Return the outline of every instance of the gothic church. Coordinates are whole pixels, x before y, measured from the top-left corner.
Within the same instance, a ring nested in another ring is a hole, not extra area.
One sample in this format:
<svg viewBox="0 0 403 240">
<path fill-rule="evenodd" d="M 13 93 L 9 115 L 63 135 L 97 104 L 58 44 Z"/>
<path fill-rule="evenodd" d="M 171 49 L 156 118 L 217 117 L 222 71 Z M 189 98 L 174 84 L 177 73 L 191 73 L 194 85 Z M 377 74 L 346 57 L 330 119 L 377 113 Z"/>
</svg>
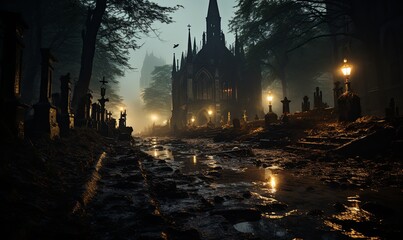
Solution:
<svg viewBox="0 0 403 240">
<path fill-rule="evenodd" d="M 172 113 L 171 126 L 178 129 L 182 129 L 191 124 L 199 126 L 207 123 L 211 120 L 216 126 L 227 123 L 231 123 L 233 118 L 241 119 L 245 116 L 251 120 L 257 115 L 262 118 L 263 113 L 261 95 L 261 75 L 259 66 L 256 63 L 252 64 L 246 62 L 243 48 L 236 37 L 235 46 L 230 47 L 230 51 L 226 46 L 225 36 L 221 29 L 221 19 L 218 7 L 217 0 L 210 0 L 206 19 L 207 25 L 207 32 L 203 32 L 202 48 L 197 52 L 195 40 L 192 48 L 191 34 L 189 28 L 187 54 L 182 54 L 180 66 L 174 55 L 172 74 Z"/>
</svg>

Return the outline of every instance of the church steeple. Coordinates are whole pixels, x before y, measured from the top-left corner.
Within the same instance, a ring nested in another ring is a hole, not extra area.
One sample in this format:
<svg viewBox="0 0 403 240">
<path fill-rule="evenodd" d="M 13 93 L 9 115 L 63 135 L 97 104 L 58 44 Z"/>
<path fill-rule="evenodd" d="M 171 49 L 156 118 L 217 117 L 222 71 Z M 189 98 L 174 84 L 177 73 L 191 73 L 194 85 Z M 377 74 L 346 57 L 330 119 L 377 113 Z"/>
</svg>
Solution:
<svg viewBox="0 0 403 240">
<path fill-rule="evenodd" d="M 191 62 L 192 60 L 193 55 L 192 44 L 190 31 L 190 27 L 192 26 L 188 25 L 189 32 L 188 35 L 188 43 L 187 58 L 187 62 Z"/>
<path fill-rule="evenodd" d="M 175 52 L 173 55 L 173 62 L 172 73 L 176 73 L 177 68 L 176 65 Z"/>
<path fill-rule="evenodd" d="M 218 0 L 210 0 L 209 5 L 208 12 L 206 20 L 207 26 L 207 42 L 215 41 L 219 41 L 220 40 L 221 30 L 221 18 L 219 12 L 217 1 Z"/>
<path fill-rule="evenodd" d="M 193 55 L 196 56 L 197 52 L 196 38 L 194 38 L 193 47 Z"/>
</svg>

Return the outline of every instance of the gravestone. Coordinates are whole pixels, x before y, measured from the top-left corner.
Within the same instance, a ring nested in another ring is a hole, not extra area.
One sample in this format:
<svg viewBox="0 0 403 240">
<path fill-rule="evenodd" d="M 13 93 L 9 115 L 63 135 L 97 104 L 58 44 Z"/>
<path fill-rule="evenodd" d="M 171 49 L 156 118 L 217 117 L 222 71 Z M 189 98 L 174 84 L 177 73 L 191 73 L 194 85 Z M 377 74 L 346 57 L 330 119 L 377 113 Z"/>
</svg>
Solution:
<svg viewBox="0 0 403 240">
<path fill-rule="evenodd" d="M 62 137 L 63 136 L 67 136 L 69 133 L 70 129 L 74 127 L 74 116 L 71 110 L 71 87 L 70 72 L 65 75 L 60 77 L 61 85 L 61 89 L 60 110 L 60 119 L 59 123 Z"/>
<path fill-rule="evenodd" d="M 277 122 L 278 118 L 278 115 L 272 111 L 272 105 L 270 101 L 269 106 L 269 110 L 265 115 L 265 128 L 268 129 L 272 123 L 273 123 Z"/>
<path fill-rule="evenodd" d="M 121 111 L 120 113 L 119 124 L 119 128 L 125 128 L 126 126 L 126 115 L 127 117 L 126 109 L 125 111 Z"/>
<path fill-rule="evenodd" d="M 1 125 L 4 121 L 4 131 L 11 134 L 9 137 L 23 139 L 24 137 L 24 120 L 25 110 L 28 106 L 20 102 L 21 92 L 22 67 L 23 41 L 23 33 L 27 26 L 24 22 L 19 14 L 15 13 L 0 11 L 0 104 L 3 114 L 1 114 Z"/>
<path fill-rule="evenodd" d="M 303 113 L 304 112 L 310 111 L 310 105 L 309 98 L 308 96 L 304 96 L 303 99 L 303 100 L 301 107 L 302 105 L 301 109 Z"/>
<path fill-rule="evenodd" d="M 345 85 L 345 91 L 338 99 L 338 103 L 339 121 L 354 121 L 360 117 L 361 117 L 361 111 L 360 98 L 356 94 L 351 91 L 350 82 L 346 80 Z"/>
<path fill-rule="evenodd" d="M 389 105 L 385 110 L 385 118 L 390 121 L 390 120 L 394 120 L 395 118 L 399 116 L 399 110 L 395 103 L 395 102 L 394 98 L 391 98 L 389 104 Z"/>
<path fill-rule="evenodd" d="M 341 86 L 341 82 L 339 81 L 335 81 L 334 84 L 333 92 L 334 96 L 334 107 L 337 111 L 338 107 L 338 101 L 339 97 L 343 94 L 343 87 Z"/>
<path fill-rule="evenodd" d="M 53 64 L 56 60 L 50 52 L 50 49 L 44 48 L 41 51 L 42 60 L 41 73 L 40 98 L 38 103 L 34 105 L 34 134 L 37 136 L 45 136 L 51 139 L 56 139 L 54 138 L 59 137 L 60 131 L 57 121 L 57 116 L 56 118 L 57 111 L 56 107 L 51 103 L 52 90 L 53 70 Z"/>
<path fill-rule="evenodd" d="M 317 109 L 322 108 L 323 103 L 322 98 L 323 100 L 322 95 L 322 91 L 319 90 L 319 87 L 316 87 L 316 91 L 314 93 L 314 107 L 312 108 Z"/>
<path fill-rule="evenodd" d="M 291 101 L 286 98 L 288 97 L 286 97 L 282 100 L 281 101 L 283 105 L 283 114 L 288 114 L 290 113 L 290 109 L 289 104 Z"/>
<path fill-rule="evenodd" d="M 105 79 L 105 77 L 104 76 L 102 81 L 99 81 L 102 83 L 101 88 L 101 99 L 98 99 L 98 100 L 100 104 L 100 117 L 101 115 L 100 123 L 100 127 L 99 131 L 100 131 L 102 135 L 107 136 L 108 134 L 108 127 L 105 121 L 106 116 L 105 103 L 109 101 L 109 99 L 105 97 L 106 92 L 106 88 L 105 84 L 108 83 Z"/>
<path fill-rule="evenodd" d="M 98 129 L 99 119 L 99 113 L 98 115 L 99 109 L 99 105 L 96 103 L 92 103 L 91 108 L 91 118 L 90 122 L 91 122 L 90 126 L 95 129 Z"/>
<path fill-rule="evenodd" d="M 240 129 L 241 128 L 241 124 L 239 119 L 238 118 L 234 118 L 233 121 L 233 125 L 234 129 Z"/>
<path fill-rule="evenodd" d="M 286 97 L 282 100 L 281 101 L 283 105 L 283 113 L 281 117 L 282 122 L 288 122 L 289 119 L 288 114 L 290 113 L 290 109 L 289 104 L 291 101 L 286 98 L 288 97 Z"/>
</svg>

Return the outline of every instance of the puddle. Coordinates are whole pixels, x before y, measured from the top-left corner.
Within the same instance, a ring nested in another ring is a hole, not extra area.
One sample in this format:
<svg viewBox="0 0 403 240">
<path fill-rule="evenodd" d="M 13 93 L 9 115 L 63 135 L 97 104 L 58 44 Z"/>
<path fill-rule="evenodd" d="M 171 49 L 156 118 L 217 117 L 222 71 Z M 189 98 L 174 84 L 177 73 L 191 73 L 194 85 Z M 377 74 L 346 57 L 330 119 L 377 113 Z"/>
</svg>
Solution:
<svg viewBox="0 0 403 240">
<path fill-rule="evenodd" d="M 160 160 L 164 160 L 174 170 L 178 169 L 182 174 L 202 179 L 202 184 L 192 183 L 192 190 L 209 201 L 218 209 L 245 208 L 251 208 L 258 209 L 262 216 L 261 220 L 256 222 L 239 222 L 232 226 L 240 233 L 250 233 L 264 239 L 268 237 L 283 239 L 301 238 L 310 239 L 342 239 L 347 238 L 370 239 L 381 239 L 382 237 L 400 233 L 402 226 L 400 219 L 402 215 L 402 193 L 398 188 L 369 189 L 333 187 L 312 174 L 316 169 L 286 170 L 282 167 L 284 163 L 299 160 L 297 156 L 278 150 L 271 150 L 253 149 L 254 157 L 221 156 L 210 153 L 235 150 L 234 144 L 214 144 L 208 140 L 200 139 L 187 140 L 187 143 L 171 143 L 165 139 L 163 144 L 157 139 L 152 139 L 142 150 Z M 266 163 L 265 167 L 254 165 L 258 161 Z M 186 190 L 190 189 L 187 184 L 177 186 Z M 368 205 L 372 202 L 382 203 L 383 208 L 376 204 Z M 174 209 L 181 209 L 180 203 Z M 390 232 L 390 228 L 397 229 Z M 365 205 L 367 210 L 363 209 Z"/>
</svg>

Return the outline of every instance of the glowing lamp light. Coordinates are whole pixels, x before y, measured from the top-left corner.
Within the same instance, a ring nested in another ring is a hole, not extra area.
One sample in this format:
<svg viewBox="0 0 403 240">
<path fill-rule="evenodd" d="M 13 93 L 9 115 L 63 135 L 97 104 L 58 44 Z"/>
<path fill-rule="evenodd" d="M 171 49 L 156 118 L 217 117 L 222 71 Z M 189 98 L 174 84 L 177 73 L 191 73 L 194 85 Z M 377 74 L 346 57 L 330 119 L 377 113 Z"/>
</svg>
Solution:
<svg viewBox="0 0 403 240">
<path fill-rule="evenodd" d="M 347 59 L 344 59 L 343 63 L 344 61 L 344 63 L 341 69 L 342 72 L 344 76 L 348 78 L 350 76 L 352 68 L 347 62 Z"/>
<path fill-rule="evenodd" d="M 195 118 L 193 116 L 191 119 L 192 124 L 193 123 L 195 122 Z"/>
<path fill-rule="evenodd" d="M 210 117 L 213 113 L 213 111 L 212 110 L 208 110 L 208 114 Z"/>
<path fill-rule="evenodd" d="M 156 121 L 158 120 L 158 116 L 154 114 L 152 115 L 151 116 L 151 120 L 155 122 Z"/>
<path fill-rule="evenodd" d="M 267 99 L 270 103 L 271 101 L 272 103 L 273 97 L 272 95 L 268 95 L 267 98 Z"/>
</svg>

